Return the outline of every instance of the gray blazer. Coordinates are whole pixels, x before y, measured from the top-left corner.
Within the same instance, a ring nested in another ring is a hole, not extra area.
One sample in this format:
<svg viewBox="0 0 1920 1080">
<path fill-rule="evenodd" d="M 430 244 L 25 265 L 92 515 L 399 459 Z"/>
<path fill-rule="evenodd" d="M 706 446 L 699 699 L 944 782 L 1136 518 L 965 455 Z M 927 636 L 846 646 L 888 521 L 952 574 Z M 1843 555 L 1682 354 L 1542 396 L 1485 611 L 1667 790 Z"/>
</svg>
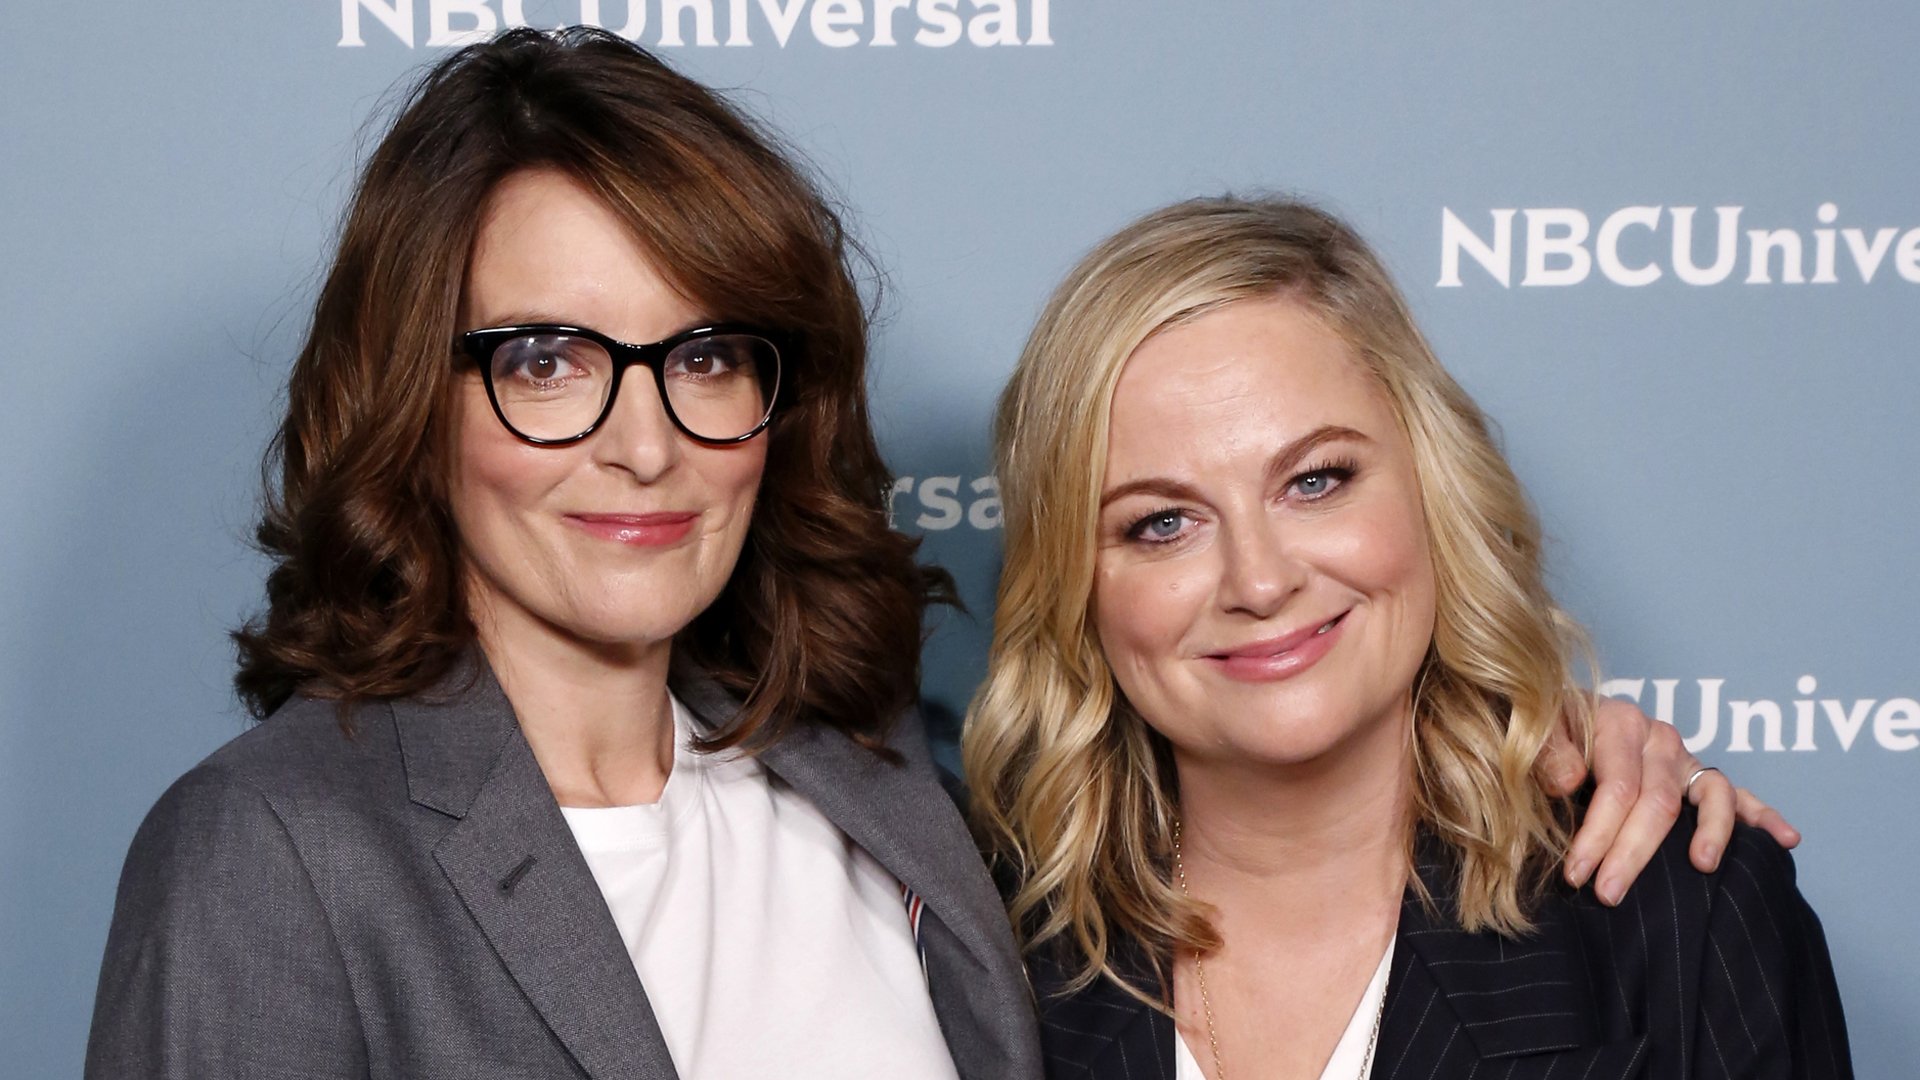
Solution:
<svg viewBox="0 0 1920 1080">
<path fill-rule="evenodd" d="M 342 734 L 334 704 L 298 698 L 212 755 L 169 788 L 136 834 L 121 880 L 94 1013 L 85 1074 L 91 1080 L 159 1077 L 199 1080 L 554 1078 L 661 1080 L 677 1076 L 648 1001 L 673 986 L 642 987 L 599 891 L 502 692 L 478 654 L 430 695 L 358 708 L 351 740 Z M 1029 991 L 1000 900 L 952 801 L 941 789 L 916 716 L 892 737 L 906 764 L 892 767 L 833 731 L 805 729 L 763 752 L 764 767 L 801 792 L 926 903 L 921 928 L 932 1002 L 960 1075 L 967 1080 L 1021 1080 L 1040 1076 L 1038 1033 Z M 699 673 L 675 673 L 674 690 L 708 731 L 726 723 L 739 703 Z"/>
</svg>

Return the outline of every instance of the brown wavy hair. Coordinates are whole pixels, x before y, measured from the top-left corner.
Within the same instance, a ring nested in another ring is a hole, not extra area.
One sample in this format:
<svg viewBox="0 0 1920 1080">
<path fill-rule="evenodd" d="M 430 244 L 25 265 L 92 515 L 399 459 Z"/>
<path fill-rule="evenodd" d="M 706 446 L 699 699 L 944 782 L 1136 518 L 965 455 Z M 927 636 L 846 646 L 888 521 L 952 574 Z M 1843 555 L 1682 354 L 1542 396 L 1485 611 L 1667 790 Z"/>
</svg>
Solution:
<svg viewBox="0 0 1920 1080">
<path fill-rule="evenodd" d="M 476 637 L 461 591 L 460 544 L 447 503 L 452 349 L 466 268 L 488 194 L 508 175 L 531 168 L 559 170 L 602 198 L 680 290 L 721 318 L 764 325 L 783 334 L 788 385 L 770 429 L 767 462 L 745 546 L 723 593 L 677 638 L 675 649 L 747 701 L 742 715 L 712 746 L 763 747 L 797 724 L 825 724 L 877 749 L 892 717 L 915 698 L 924 606 L 953 597 L 950 577 L 914 561 L 916 542 L 890 529 L 883 498 L 890 481 L 874 440 L 865 399 L 867 309 L 849 264 L 862 257 L 840 218 L 788 151 L 737 109 L 635 45 L 605 31 L 577 28 L 550 34 L 521 28 L 451 54 L 412 86 L 360 178 L 288 388 L 286 415 L 267 454 L 265 506 L 255 539 L 272 561 L 265 611 L 236 632 L 239 696 L 262 719 L 297 692 L 341 702 L 343 721 L 355 701 L 415 695 L 442 679 Z"/>
</svg>

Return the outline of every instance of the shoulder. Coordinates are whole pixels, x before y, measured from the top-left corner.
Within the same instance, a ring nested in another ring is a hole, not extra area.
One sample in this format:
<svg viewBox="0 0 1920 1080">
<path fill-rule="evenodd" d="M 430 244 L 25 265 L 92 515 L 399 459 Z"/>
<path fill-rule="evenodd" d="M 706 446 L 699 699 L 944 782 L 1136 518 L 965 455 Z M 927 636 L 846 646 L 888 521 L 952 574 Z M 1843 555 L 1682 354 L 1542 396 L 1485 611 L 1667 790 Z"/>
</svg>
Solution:
<svg viewBox="0 0 1920 1080">
<path fill-rule="evenodd" d="M 1711 876 L 1714 885 L 1708 900 L 1707 936 L 1713 944 L 1704 964 L 1718 970 L 1730 993 L 1751 993 L 1754 985 L 1765 987 L 1785 981 L 1787 994 L 1832 985 L 1834 978 L 1822 925 L 1799 889 L 1796 863 L 1791 854 L 1760 829 L 1737 825 L 1717 870 Z"/>
<path fill-rule="evenodd" d="M 342 726 L 336 704 L 298 696 L 264 721 L 223 745 L 173 783 L 160 797 L 136 833 L 128 866 L 168 864 L 182 871 L 190 864 L 258 858 L 261 845 L 297 848 L 303 822 L 346 814 L 358 816 L 376 814 L 398 794 L 404 802 L 405 781 L 390 713 L 385 704 L 371 703 L 355 708 L 350 729 Z"/>
<path fill-rule="evenodd" d="M 1702 872 L 1693 866 L 1689 848 L 1698 826 L 1697 811 L 1687 805 L 1616 907 L 1606 907 L 1594 896 L 1592 882 L 1577 891 L 1554 885 L 1551 903 L 1569 904 L 1590 918 L 1608 918 L 1640 924 L 1657 912 L 1662 923 L 1673 923 L 1687 941 L 1701 941 L 1700 933 L 1724 904 L 1761 899 L 1800 904 L 1793 858 L 1762 830 L 1737 823 L 1716 871 Z"/>
<path fill-rule="evenodd" d="M 1607 913 L 1603 936 L 1588 935 L 1609 961 L 1618 991 L 1596 977 L 1599 993 L 1638 993 L 1656 1057 L 1685 1061 L 1688 1052 L 1712 1053 L 1721 1070 L 1715 1075 L 1844 1078 L 1852 1076 L 1842 1004 L 1823 929 L 1799 889 L 1794 858 L 1763 831 L 1737 824 L 1716 871 L 1703 874 L 1692 867 L 1686 851 L 1696 821 L 1689 807 L 1620 907 Z M 1622 1002 L 1623 1011 L 1633 1012 L 1635 1002 Z"/>
<path fill-rule="evenodd" d="M 1799 892 L 1793 858 L 1764 831 L 1737 824 L 1717 869 L 1706 874 L 1693 867 L 1688 850 L 1696 825 L 1695 813 L 1688 807 L 1617 907 L 1602 906 L 1588 886 L 1577 892 L 1561 891 L 1550 905 L 1576 926 L 1603 997 L 1621 996 L 1620 1009 L 1636 1015 L 1645 1007 L 1631 998 L 1667 1004 L 1669 995 L 1678 993 L 1682 1002 L 1696 1002 L 1704 995 L 1792 997 L 1801 988 L 1832 980 L 1820 923 Z"/>
<path fill-rule="evenodd" d="M 317 1059 L 338 1049 L 337 1071 L 352 1072 L 362 1048 L 343 954 L 325 898 L 326 848 L 298 817 L 315 782 L 318 719 L 308 724 L 299 708 L 238 737 L 173 783 L 150 811 L 133 840 L 120 877 L 95 1003 L 86 1075 L 264 1075 L 272 1070 L 263 1057 L 283 1053 L 287 1036 L 295 1038 Z"/>
<path fill-rule="evenodd" d="M 336 703 L 298 695 L 259 724 L 223 745 L 182 778 L 177 787 L 198 790 L 224 786 L 249 788 L 290 816 L 331 804 L 364 805 L 370 795 L 402 778 L 401 754 L 390 707 L 378 701 L 355 705 L 344 721 Z"/>
<path fill-rule="evenodd" d="M 1729 902 L 1736 902 L 1743 897 L 1780 903 L 1800 902 L 1797 880 L 1797 869 L 1792 855 L 1763 830 L 1742 824 L 1737 824 L 1715 875 L 1719 896 Z"/>
<path fill-rule="evenodd" d="M 138 828 L 130 847 L 120 880 L 121 909 L 130 905 L 156 913 L 173 897 L 225 892 L 235 881 L 246 881 L 252 889 L 265 879 L 278 879 L 291 869 L 290 882 L 303 879 L 302 862 L 286 818 L 263 789 L 232 768 L 205 761 L 174 782 L 157 801 Z"/>
<path fill-rule="evenodd" d="M 1737 823 L 1717 869 L 1706 874 L 1691 864 L 1690 845 L 1698 825 L 1695 809 L 1686 807 L 1628 893 L 1629 901 L 1638 893 L 1638 903 L 1622 903 L 1622 909 L 1651 906 L 1669 908 L 1684 926 L 1703 927 L 1726 906 L 1760 902 L 1768 906 L 1767 918 L 1804 905 L 1797 888 L 1797 871 L 1791 855 L 1761 829 Z"/>
</svg>

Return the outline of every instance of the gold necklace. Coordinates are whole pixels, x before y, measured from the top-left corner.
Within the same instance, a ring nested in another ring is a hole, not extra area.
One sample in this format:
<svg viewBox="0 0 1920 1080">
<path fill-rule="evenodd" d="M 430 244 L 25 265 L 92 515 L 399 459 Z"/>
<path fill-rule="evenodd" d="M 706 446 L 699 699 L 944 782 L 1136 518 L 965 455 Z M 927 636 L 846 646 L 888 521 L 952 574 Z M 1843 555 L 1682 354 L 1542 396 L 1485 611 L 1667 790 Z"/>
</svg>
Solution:
<svg viewBox="0 0 1920 1080">
<path fill-rule="evenodd" d="M 1225 1074 L 1219 1047 L 1216 1023 L 1212 1009 L 1199 953 L 1195 951 L 1194 958 L 1195 973 L 1201 997 L 1216 1080 L 1225 1080 Z M 1173 851 L 1178 882 L 1184 899 L 1191 900 L 1182 855 L 1182 821 L 1176 817 L 1173 826 Z"/>
<path fill-rule="evenodd" d="M 1201 998 L 1216 1080 L 1226 1080 L 1219 1046 L 1217 1027 L 1208 992 L 1202 962 L 1197 951 L 1193 959 L 1196 978 Z M 1374 1020 L 1371 1033 L 1357 1080 L 1367 1080 L 1376 1049 L 1384 1013 L 1385 997 L 1383 992 Z M 1191 900 L 1182 855 L 1182 822 L 1177 816 L 1173 823 L 1173 851 L 1177 880 L 1184 898 Z"/>
</svg>

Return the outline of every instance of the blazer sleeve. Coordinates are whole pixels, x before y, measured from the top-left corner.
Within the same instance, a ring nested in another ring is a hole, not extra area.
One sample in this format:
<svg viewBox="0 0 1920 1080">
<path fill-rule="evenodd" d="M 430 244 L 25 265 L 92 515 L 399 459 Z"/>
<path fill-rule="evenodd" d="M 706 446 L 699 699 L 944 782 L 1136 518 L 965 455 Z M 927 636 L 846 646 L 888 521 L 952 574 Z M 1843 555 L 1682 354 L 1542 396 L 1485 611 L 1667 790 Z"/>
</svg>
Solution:
<svg viewBox="0 0 1920 1080">
<path fill-rule="evenodd" d="M 1707 1080 L 1850 1080 L 1854 1076 L 1835 975 L 1820 922 L 1797 889 L 1792 858 L 1763 833 L 1743 827 L 1737 830 L 1713 895 L 1701 981 L 1693 1076 Z"/>
<path fill-rule="evenodd" d="M 318 894 L 285 823 L 260 790 L 226 770 L 203 764 L 174 785 L 159 801 L 136 834 L 119 885 L 96 1001 L 86 1059 L 86 1080 L 297 1080 L 365 1076 L 368 1070 L 366 1051 L 344 964 Z"/>
</svg>

